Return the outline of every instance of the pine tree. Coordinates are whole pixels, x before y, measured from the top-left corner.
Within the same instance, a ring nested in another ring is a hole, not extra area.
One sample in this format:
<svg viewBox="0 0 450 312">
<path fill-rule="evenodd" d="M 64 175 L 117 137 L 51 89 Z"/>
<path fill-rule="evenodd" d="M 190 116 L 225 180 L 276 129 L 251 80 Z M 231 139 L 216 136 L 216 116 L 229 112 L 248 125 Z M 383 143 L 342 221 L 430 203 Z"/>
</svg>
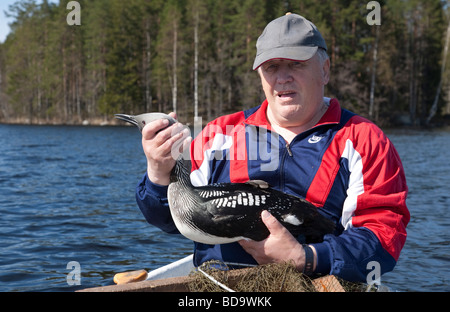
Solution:
<svg viewBox="0 0 450 312">
<path fill-rule="evenodd" d="M 15 112 L 27 118 L 29 122 L 32 122 L 39 105 L 40 90 L 39 81 L 41 77 L 39 72 L 42 62 L 41 56 L 42 48 L 39 44 L 42 34 L 37 32 L 39 22 L 37 14 L 38 8 L 36 4 L 32 1 L 22 1 L 14 4 L 10 8 L 10 13 L 15 19 L 11 26 L 13 32 L 12 36 L 8 40 L 7 62 L 8 84 L 7 91 L 11 99 L 13 108 Z"/>
</svg>

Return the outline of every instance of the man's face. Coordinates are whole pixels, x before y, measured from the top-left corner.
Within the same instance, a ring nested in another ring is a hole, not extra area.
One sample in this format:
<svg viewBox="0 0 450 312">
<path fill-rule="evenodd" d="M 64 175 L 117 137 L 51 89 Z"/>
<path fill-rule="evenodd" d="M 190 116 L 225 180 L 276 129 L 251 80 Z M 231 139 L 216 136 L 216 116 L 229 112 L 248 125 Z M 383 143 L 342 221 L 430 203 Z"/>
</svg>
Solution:
<svg viewBox="0 0 450 312">
<path fill-rule="evenodd" d="M 323 100 L 324 86 L 328 83 L 329 77 L 329 59 L 322 64 L 317 53 L 312 58 L 306 61 L 296 61 L 281 59 L 276 59 L 270 60 L 262 64 L 259 71 L 264 92 L 269 103 L 268 112 L 267 111 L 269 121 L 283 127 L 293 127 L 306 125 L 314 120 L 321 113 L 323 106 Z"/>
</svg>

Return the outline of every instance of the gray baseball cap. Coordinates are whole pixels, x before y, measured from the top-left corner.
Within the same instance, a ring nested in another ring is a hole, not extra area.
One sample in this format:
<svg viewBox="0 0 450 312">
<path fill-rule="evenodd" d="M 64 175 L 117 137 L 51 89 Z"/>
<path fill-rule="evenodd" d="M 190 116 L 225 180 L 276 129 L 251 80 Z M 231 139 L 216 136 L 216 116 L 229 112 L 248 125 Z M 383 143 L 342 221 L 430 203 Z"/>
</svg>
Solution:
<svg viewBox="0 0 450 312">
<path fill-rule="evenodd" d="M 325 41 L 315 25 L 305 18 L 299 15 L 287 13 L 287 14 L 272 21 L 268 24 L 261 35 L 258 39 L 256 44 L 257 52 L 253 66 L 253 70 L 255 70 L 264 63 L 269 60 L 278 58 L 296 60 L 308 60 L 315 54 L 318 48 L 327 49 Z"/>
</svg>

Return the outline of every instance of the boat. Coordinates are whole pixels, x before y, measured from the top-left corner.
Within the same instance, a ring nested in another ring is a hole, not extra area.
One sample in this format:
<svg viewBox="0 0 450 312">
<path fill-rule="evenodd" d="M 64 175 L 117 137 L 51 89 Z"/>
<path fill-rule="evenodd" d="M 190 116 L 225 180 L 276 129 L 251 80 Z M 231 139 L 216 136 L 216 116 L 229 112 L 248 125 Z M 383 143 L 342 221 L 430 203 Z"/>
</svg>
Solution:
<svg viewBox="0 0 450 312">
<path fill-rule="evenodd" d="M 189 283 L 194 279 L 190 273 L 197 269 L 207 275 L 209 275 L 193 265 L 193 253 L 176 261 L 151 271 L 142 270 L 119 273 L 115 275 L 114 280 L 117 285 L 111 285 L 78 290 L 78 292 L 190 292 Z M 345 292 L 344 287 L 338 279 L 332 275 L 327 275 L 311 280 L 311 282 L 316 291 L 321 292 Z M 212 281 L 225 290 L 233 292 L 233 287 L 251 268 L 238 269 L 230 270 L 228 274 L 228 286 L 222 285 L 217 281 Z M 368 287 L 367 291 L 392 291 L 384 285 L 380 285 L 374 288 Z"/>
<path fill-rule="evenodd" d="M 191 254 L 181 259 L 167 265 L 161 267 L 152 271 L 148 272 L 146 280 L 156 280 L 160 279 L 178 277 L 187 276 L 195 267 L 193 264 L 193 254 Z"/>
</svg>

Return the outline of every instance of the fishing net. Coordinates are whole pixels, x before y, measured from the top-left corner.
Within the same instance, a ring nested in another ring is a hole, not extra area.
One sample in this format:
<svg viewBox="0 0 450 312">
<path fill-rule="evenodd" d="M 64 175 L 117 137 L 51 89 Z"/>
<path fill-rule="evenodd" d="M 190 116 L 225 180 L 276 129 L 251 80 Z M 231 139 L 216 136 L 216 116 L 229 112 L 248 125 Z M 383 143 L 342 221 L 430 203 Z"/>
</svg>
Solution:
<svg viewBox="0 0 450 312">
<path fill-rule="evenodd" d="M 334 276 L 329 275 L 313 279 L 297 271 L 292 263 L 270 264 L 235 270 L 230 270 L 226 264 L 215 261 L 209 261 L 190 273 L 191 280 L 188 284 L 189 291 L 194 292 L 224 292 L 228 291 L 245 292 L 334 292 L 338 291 L 347 292 L 359 292 L 368 290 L 367 285 L 362 283 L 356 283 L 345 281 Z"/>
</svg>

